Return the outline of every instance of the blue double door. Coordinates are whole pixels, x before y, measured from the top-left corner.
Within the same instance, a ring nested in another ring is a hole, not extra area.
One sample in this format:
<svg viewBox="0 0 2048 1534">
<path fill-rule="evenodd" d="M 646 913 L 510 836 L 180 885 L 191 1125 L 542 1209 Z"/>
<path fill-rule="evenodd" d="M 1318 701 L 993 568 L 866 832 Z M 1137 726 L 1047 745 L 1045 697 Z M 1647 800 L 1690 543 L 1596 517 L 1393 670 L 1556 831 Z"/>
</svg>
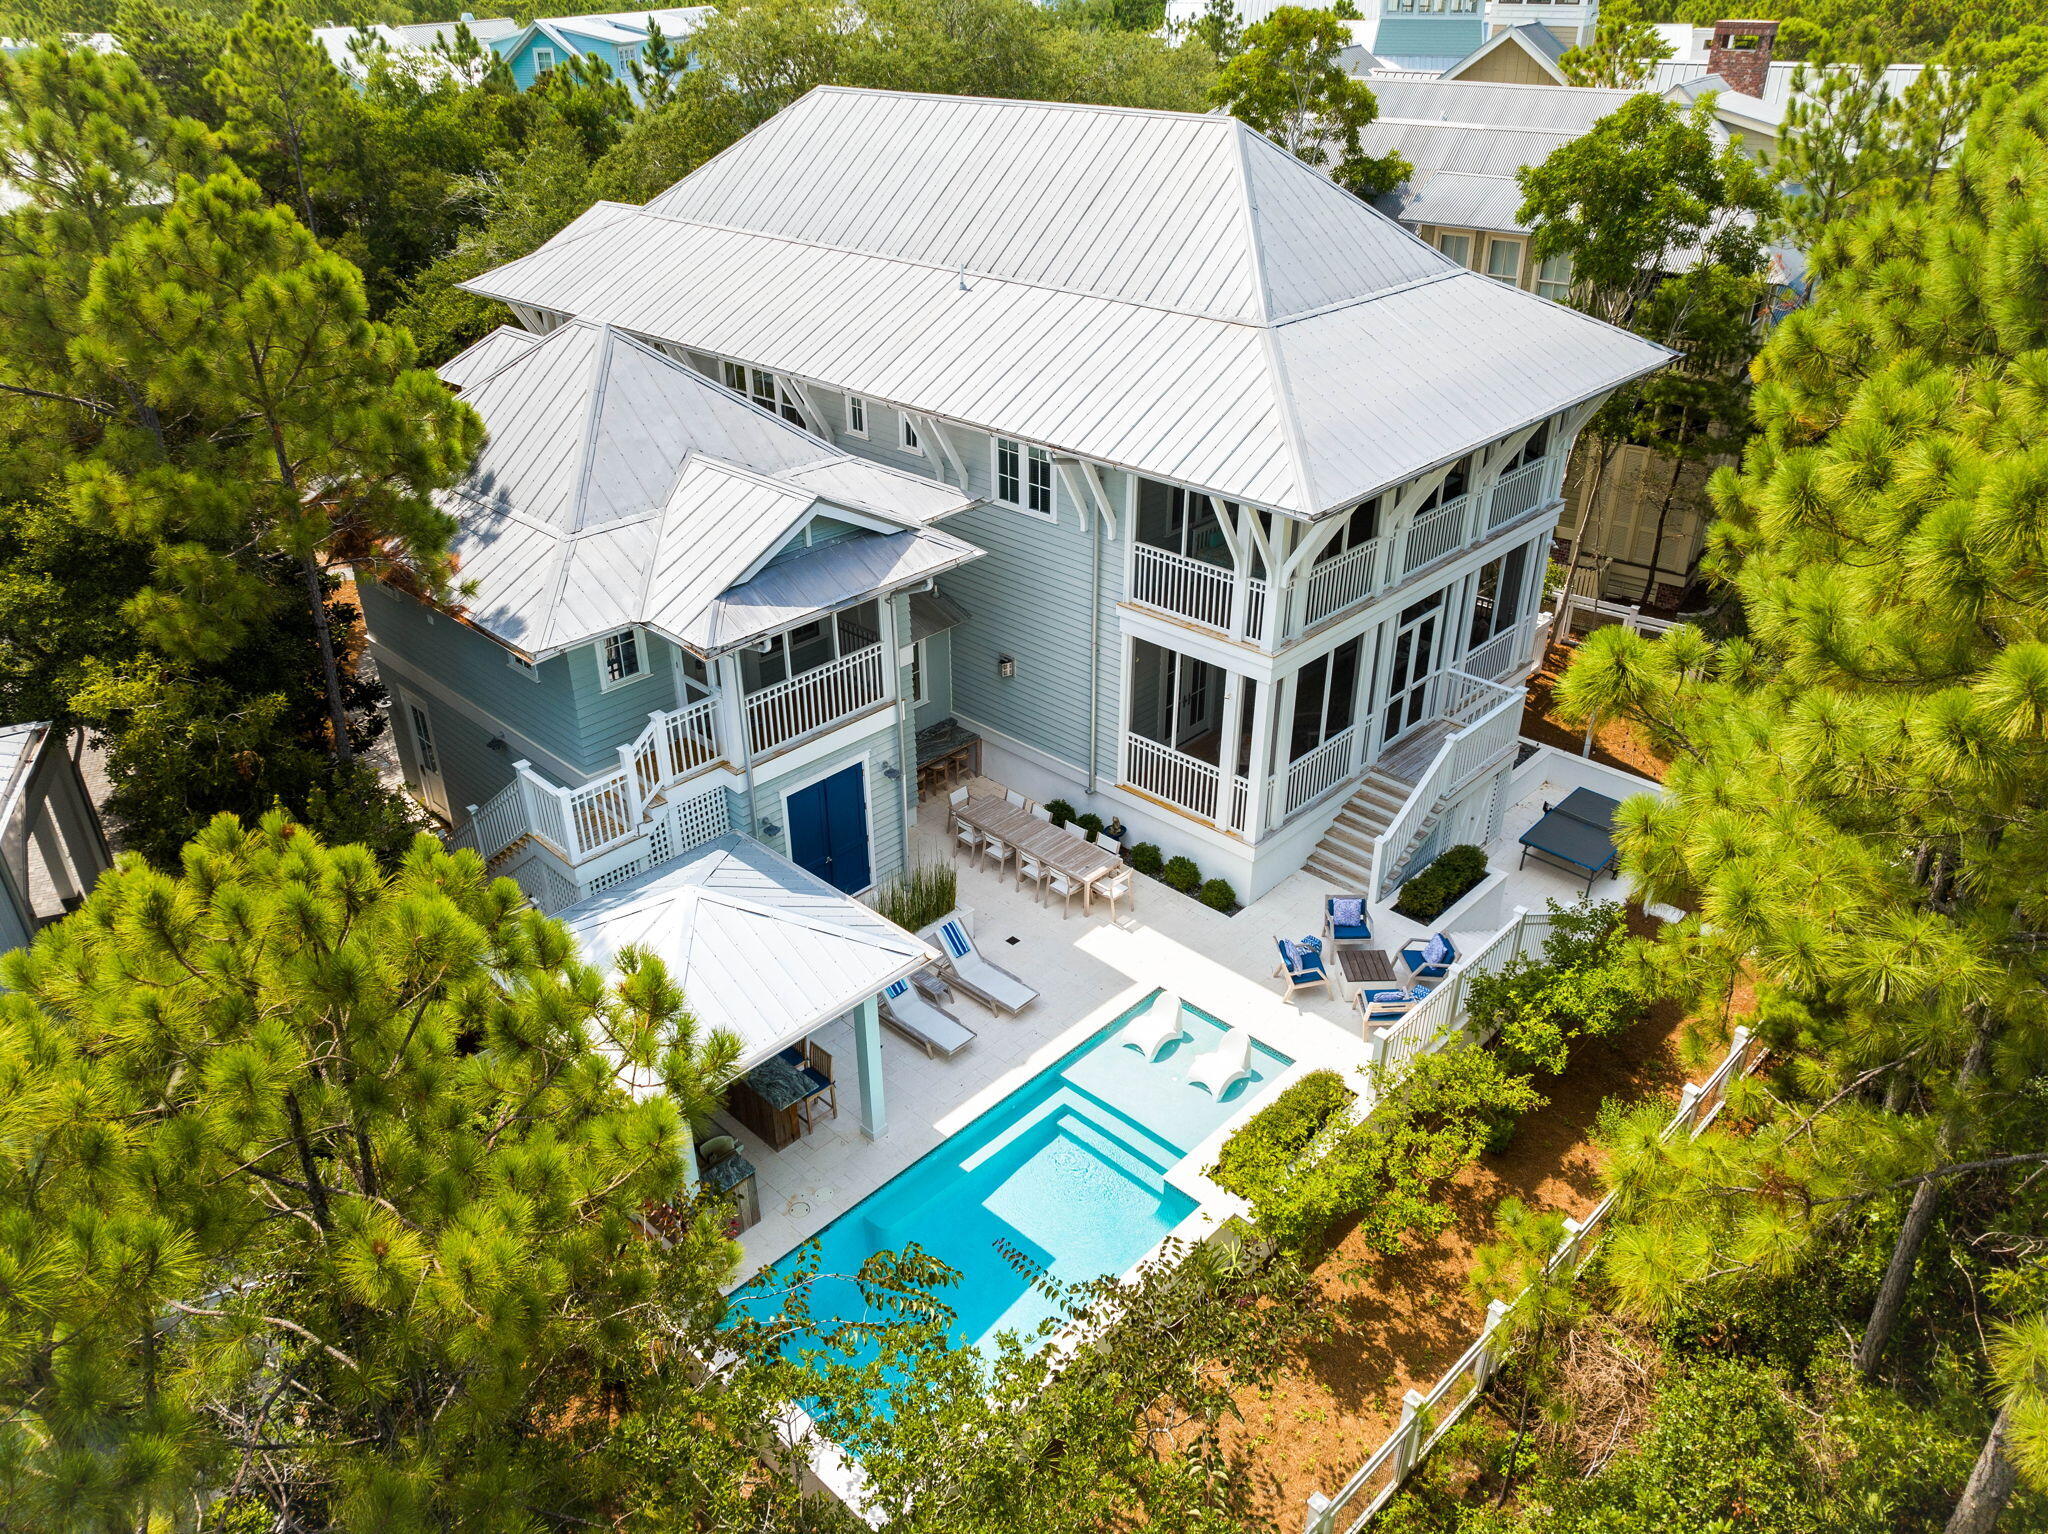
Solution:
<svg viewBox="0 0 2048 1534">
<path fill-rule="evenodd" d="M 790 795 L 787 800 L 789 846 L 792 861 L 849 895 L 866 889 L 871 882 L 867 806 L 863 769 L 858 763 Z"/>
</svg>

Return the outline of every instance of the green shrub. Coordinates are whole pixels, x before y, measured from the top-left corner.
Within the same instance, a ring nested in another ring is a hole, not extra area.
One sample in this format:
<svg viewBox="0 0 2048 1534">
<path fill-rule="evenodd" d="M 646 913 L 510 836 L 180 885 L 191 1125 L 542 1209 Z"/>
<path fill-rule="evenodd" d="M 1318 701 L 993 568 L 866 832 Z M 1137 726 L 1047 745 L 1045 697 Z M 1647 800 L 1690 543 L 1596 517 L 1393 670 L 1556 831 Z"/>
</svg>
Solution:
<svg viewBox="0 0 2048 1534">
<path fill-rule="evenodd" d="M 1138 872 L 1149 877 L 1158 877 L 1164 865 L 1161 849 L 1155 843 L 1143 842 L 1129 848 L 1131 866 Z"/>
<path fill-rule="evenodd" d="M 1552 903 L 1553 926 L 1540 961 L 1521 955 L 1490 974 L 1469 976 L 1466 997 L 1468 1011 L 1481 1037 L 1492 1033 L 1496 1047 L 1515 1069 L 1554 1075 L 1565 1070 L 1574 1038 L 1601 1036 L 1633 1023 L 1645 1013 L 1652 996 L 1620 906 L 1612 902 L 1582 910 Z"/>
<path fill-rule="evenodd" d="M 1043 806 L 1048 812 L 1051 824 L 1056 827 L 1062 827 L 1075 819 L 1075 808 L 1068 802 L 1062 799 L 1047 801 Z"/>
<path fill-rule="evenodd" d="M 1303 1076 L 1250 1119 L 1225 1142 L 1209 1175 L 1221 1186 L 1253 1203 L 1255 1208 L 1270 1200 L 1291 1174 L 1299 1157 L 1333 1116 L 1349 1107 L 1356 1095 L 1336 1071 L 1324 1069 Z"/>
<path fill-rule="evenodd" d="M 1192 894 L 1200 886 L 1201 878 L 1198 866 L 1189 858 L 1176 856 L 1164 864 L 1160 877 L 1170 887 L 1183 893 Z"/>
<path fill-rule="evenodd" d="M 1236 910 L 1238 903 L 1234 889 L 1229 882 L 1220 878 L 1214 878 L 1202 883 L 1197 897 L 1204 905 L 1226 914 Z"/>
<path fill-rule="evenodd" d="M 1483 850 L 1476 845 L 1462 844 L 1448 849 L 1402 885 L 1393 910 L 1415 921 L 1430 922 L 1453 905 L 1486 878 L 1487 867 Z"/>
<path fill-rule="evenodd" d="M 1085 833 L 1087 840 L 1091 843 L 1095 841 L 1103 826 L 1102 817 L 1098 814 L 1090 812 L 1073 817 L 1073 825 Z"/>
<path fill-rule="evenodd" d="M 951 863 L 938 862 L 909 867 L 885 889 L 877 903 L 879 913 L 897 925 L 913 932 L 938 920 L 954 910 L 957 904 L 957 871 Z"/>
</svg>

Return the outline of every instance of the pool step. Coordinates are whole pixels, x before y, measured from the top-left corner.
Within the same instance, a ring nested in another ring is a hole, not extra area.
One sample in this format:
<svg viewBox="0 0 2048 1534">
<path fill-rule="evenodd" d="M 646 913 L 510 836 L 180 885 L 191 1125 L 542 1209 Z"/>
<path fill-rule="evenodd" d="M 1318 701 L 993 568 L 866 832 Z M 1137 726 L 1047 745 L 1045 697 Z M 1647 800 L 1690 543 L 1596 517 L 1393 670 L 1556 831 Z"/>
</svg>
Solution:
<svg viewBox="0 0 2048 1534">
<path fill-rule="evenodd" d="M 1086 1122 L 1101 1135 L 1104 1142 L 1118 1144 L 1130 1161 L 1140 1164 L 1149 1176 L 1163 1178 L 1164 1171 L 1182 1157 L 1179 1151 L 1094 1095 L 1067 1083 L 980 1149 L 962 1165 L 963 1172 L 972 1173 L 1027 1135 L 1041 1128 L 1049 1119 Z M 1113 1129 L 1134 1131 L 1129 1140 L 1091 1123 L 1089 1111 L 1096 1110 L 1113 1120 Z"/>
</svg>

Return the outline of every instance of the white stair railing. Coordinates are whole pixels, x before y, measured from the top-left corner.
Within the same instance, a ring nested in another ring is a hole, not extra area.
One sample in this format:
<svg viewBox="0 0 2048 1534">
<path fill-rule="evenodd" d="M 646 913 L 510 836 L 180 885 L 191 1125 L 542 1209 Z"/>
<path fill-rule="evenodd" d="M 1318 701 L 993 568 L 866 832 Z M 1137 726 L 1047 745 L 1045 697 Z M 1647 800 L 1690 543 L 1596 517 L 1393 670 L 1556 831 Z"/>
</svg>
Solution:
<svg viewBox="0 0 2048 1534">
<path fill-rule="evenodd" d="M 887 691 L 880 644 L 870 646 L 747 696 L 745 706 L 751 748 L 756 754 L 772 750 L 882 702 Z"/>
<path fill-rule="evenodd" d="M 1441 716 L 1465 721 L 1445 739 L 1405 801 L 1373 844 L 1372 899 L 1385 899 L 1402 858 L 1439 802 L 1517 740 L 1524 697 L 1521 691 L 1453 670 L 1444 675 Z"/>
<path fill-rule="evenodd" d="M 487 864 L 529 832 L 516 774 L 515 780 L 480 806 L 468 805 L 469 822 L 452 840 L 457 847 L 467 846 L 477 851 Z"/>
</svg>

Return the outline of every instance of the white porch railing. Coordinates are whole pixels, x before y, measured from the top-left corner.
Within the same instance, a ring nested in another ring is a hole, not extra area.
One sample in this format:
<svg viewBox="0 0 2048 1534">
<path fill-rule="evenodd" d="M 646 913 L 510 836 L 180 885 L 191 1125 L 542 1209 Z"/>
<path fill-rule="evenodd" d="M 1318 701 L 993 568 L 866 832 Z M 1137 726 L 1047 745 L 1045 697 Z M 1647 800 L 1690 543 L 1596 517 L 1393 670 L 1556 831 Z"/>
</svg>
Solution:
<svg viewBox="0 0 2048 1534">
<path fill-rule="evenodd" d="M 1485 527 L 1489 532 L 1502 526 L 1536 507 L 1541 501 L 1550 463 L 1547 458 L 1538 460 L 1502 476 L 1490 489 Z"/>
<path fill-rule="evenodd" d="M 1534 660 L 1536 619 L 1532 614 L 1471 650 L 1460 663 L 1460 669 L 1473 676 L 1496 682 L 1520 672 Z"/>
<path fill-rule="evenodd" d="M 1402 806 L 1373 844 L 1372 899 L 1385 899 L 1401 859 L 1440 800 L 1467 781 L 1518 740 L 1524 693 L 1453 669 L 1444 675 L 1438 716 L 1460 722 L 1460 727 L 1447 736 Z"/>
<path fill-rule="evenodd" d="M 1350 776 L 1359 727 L 1354 724 L 1294 761 L 1288 767 L 1283 796 L 1283 815 L 1290 815 L 1317 799 Z"/>
<path fill-rule="evenodd" d="M 1134 546 L 1130 600 L 1227 633 L 1235 632 L 1237 577 L 1233 568 L 1142 543 Z M 1264 634 L 1267 588 L 1263 579 L 1247 578 L 1242 633 L 1256 641 Z"/>
<path fill-rule="evenodd" d="M 1461 495 L 1416 519 L 1406 531 L 1401 564 L 1401 576 L 1406 576 L 1461 547 L 1467 541 L 1466 520 L 1471 508 L 1471 495 Z"/>
<path fill-rule="evenodd" d="M 1401 1420 L 1381 1445 L 1331 1498 L 1316 1493 L 1308 1498 L 1305 1534 L 1358 1534 L 1389 1503 L 1409 1474 L 1479 1397 L 1508 1351 L 1499 1330 L 1517 1302 L 1493 1301 L 1477 1339 L 1427 1393 L 1410 1390 L 1404 1397 Z M 1755 1071 L 1768 1051 L 1745 1027 L 1735 1028 L 1727 1054 L 1704 1084 L 1687 1084 L 1661 1137 L 1697 1136 L 1713 1122 L 1735 1082 Z M 1565 1219 L 1565 1235 L 1545 1263 L 1548 1275 L 1576 1277 L 1605 1237 L 1615 1198 L 1609 1193 L 1581 1220 Z M 1506 956 L 1540 946 L 1526 941 L 1536 922 L 1548 919 L 1524 915 L 1500 935 L 1514 939 Z M 1440 1030 L 1430 1048 L 1455 1035 Z M 1448 984 L 1438 987 L 1432 998 L 1449 990 Z M 1454 1025 L 1462 1029 L 1462 1012 Z"/>
<path fill-rule="evenodd" d="M 452 847 L 475 849 L 486 863 L 530 832 L 520 796 L 519 783 L 516 779 L 480 806 L 468 806 L 469 822 L 449 839 Z"/>
<path fill-rule="evenodd" d="M 751 748 L 757 754 L 775 749 L 882 702 L 887 693 L 881 646 L 876 644 L 749 695 L 744 701 Z"/>
<path fill-rule="evenodd" d="M 1383 585 L 1382 555 L 1387 539 L 1372 539 L 1314 567 L 1304 580 L 1302 624 L 1311 626 L 1370 599 Z"/>
<path fill-rule="evenodd" d="M 1241 831 L 1246 827 L 1249 808 L 1249 780 L 1224 774 L 1218 766 L 1133 732 L 1127 735 L 1126 785 L 1227 830 Z"/>
</svg>

